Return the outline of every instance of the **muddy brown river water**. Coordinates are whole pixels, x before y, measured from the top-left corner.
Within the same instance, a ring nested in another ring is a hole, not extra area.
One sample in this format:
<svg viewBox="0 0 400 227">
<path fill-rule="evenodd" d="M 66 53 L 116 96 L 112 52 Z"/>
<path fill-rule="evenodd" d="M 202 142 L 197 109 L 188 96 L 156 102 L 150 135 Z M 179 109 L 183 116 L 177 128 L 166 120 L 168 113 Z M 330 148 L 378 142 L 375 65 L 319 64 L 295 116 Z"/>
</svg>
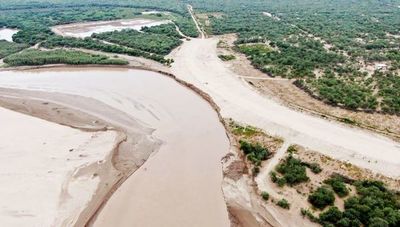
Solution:
<svg viewBox="0 0 400 227">
<path fill-rule="evenodd" d="M 92 221 L 91 225 L 96 226 L 210 226 L 220 227 L 229 225 L 228 216 L 221 189 L 222 174 L 221 167 L 221 158 L 229 149 L 229 142 L 224 129 L 218 118 L 217 114 L 208 103 L 192 91 L 182 86 L 172 79 L 154 72 L 127 69 L 85 68 L 57 68 L 28 71 L 0 72 L 0 87 L 45 91 L 76 95 L 92 98 L 125 113 L 134 118 L 143 126 L 154 129 L 152 136 L 163 142 L 160 149 L 151 156 L 148 161 L 135 172 L 112 196 Z"/>
</svg>

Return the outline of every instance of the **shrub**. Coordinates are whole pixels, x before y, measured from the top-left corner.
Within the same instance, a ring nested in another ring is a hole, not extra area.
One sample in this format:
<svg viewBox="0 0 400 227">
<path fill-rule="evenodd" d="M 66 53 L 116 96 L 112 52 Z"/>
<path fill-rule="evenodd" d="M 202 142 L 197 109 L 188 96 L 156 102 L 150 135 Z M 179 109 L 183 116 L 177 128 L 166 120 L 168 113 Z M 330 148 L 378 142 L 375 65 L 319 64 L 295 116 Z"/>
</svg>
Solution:
<svg viewBox="0 0 400 227">
<path fill-rule="evenodd" d="M 308 166 L 313 173 L 317 174 L 323 171 L 322 170 L 322 169 L 318 163 L 310 163 L 312 164 L 308 164 L 310 165 Z"/>
<path fill-rule="evenodd" d="M 322 170 L 322 169 L 318 163 L 311 163 L 303 162 L 303 165 L 309 168 L 313 173 L 317 174 L 321 172 Z"/>
<path fill-rule="evenodd" d="M 258 144 L 253 144 L 243 140 L 241 140 L 239 141 L 240 145 L 240 149 L 247 155 L 248 160 L 250 160 L 254 165 L 259 166 L 260 166 L 262 161 L 266 160 L 270 155 L 270 153 L 268 150 L 268 149 L 257 143 Z"/>
<path fill-rule="evenodd" d="M 279 178 L 277 176 L 276 172 L 273 171 L 270 173 L 271 181 L 275 183 L 277 182 Z"/>
<path fill-rule="evenodd" d="M 337 176 L 336 177 L 332 177 L 329 179 L 324 181 L 324 183 L 329 184 L 335 192 L 339 197 L 344 197 L 348 195 L 349 193 L 349 191 L 346 186 L 344 182 L 343 183 L 343 179 Z"/>
<path fill-rule="evenodd" d="M 283 187 L 286 183 L 286 179 L 282 177 L 283 178 L 278 178 L 276 182 L 277 183 L 279 187 Z"/>
<path fill-rule="evenodd" d="M 284 199 L 279 200 L 277 203 L 277 205 L 285 209 L 290 209 L 290 204 L 287 200 L 283 198 Z"/>
<path fill-rule="evenodd" d="M 286 183 L 292 186 L 293 185 L 303 182 L 308 181 L 309 179 L 306 173 L 306 169 L 303 165 L 301 161 L 301 160 L 295 158 L 290 154 L 287 158 L 276 167 L 277 172 L 281 173 L 285 179 Z"/>
<path fill-rule="evenodd" d="M 253 176 L 257 176 L 259 174 L 260 170 L 261 169 L 257 166 L 255 166 L 254 168 L 253 166 L 252 172 Z"/>
<path fill-rule="evenodd" d="M 335 200 L 334 193 L 329 189 L 325 187 L 320 187 L 308 197 L 308 201 L 315 207 L 319 209 L 324 209 L 326 206 L 331 205 L 333 204 Z"/>
<path fill-rule="evenodd" d="M 264 191 L 264 192 L 261 193 L 261 195 L 263 199 L 263 200 L 268 201 L 269 197 L 269 193 Z"/>
<path fill-rule="evenodd" d="M 304 217 L 308 217 L 309 220 L 313 222 L 318 222 L 319 220 L 310 210 L 302 208 L 301 211 L 301 215 Z"/>
<path fill-rule="evenodd" d="M 343 214 L 342 213 L 338 208 L 334 206 L 335 207 L 331 207 L 326 211 L 320 214 L 319 217 L 321 223 L 335 223 L 339 221 L 342 217 Z"/>
<path fill-rule="evenodd" d="M 297 150 L 296 146 L 294 145 L 290 145 L 287 150 L 288 153 L 295 153 Z"/>
<path fill-rule="evenodd" d="M 234 60 L 236 57 L 233 55 L 218 55 L 219 58 L 223 61 L 227 61 Z"/>
</svg>

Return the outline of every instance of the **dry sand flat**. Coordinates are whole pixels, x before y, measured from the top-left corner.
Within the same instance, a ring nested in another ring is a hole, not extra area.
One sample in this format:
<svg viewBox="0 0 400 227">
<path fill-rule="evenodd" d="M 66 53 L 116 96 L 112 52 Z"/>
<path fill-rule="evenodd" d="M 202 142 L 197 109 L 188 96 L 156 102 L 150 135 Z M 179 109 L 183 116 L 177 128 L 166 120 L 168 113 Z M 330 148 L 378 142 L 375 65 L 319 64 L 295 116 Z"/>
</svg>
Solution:
<svg viewBox="0 0 400 227">
<path fill-rule="evenodd" d="M 162 141 L 161 149 L 156 153 L 116 191 L 98 214 L 91 222 L 95 226 L 159 226 L 163 225 L 174 226 L 228 226 L 229 222 L 226 208 L 221 189 L 222 174 L 220 159 L 229 150 L 229 142 L 217 115 L 210 105 L 193 92 L 183 87 L 170 78 L 151 72 L 135 70 L 65 68 L 52 69 L 54 70 L 25 72 L 0 72 L 0 87 L 4 87 L 56 92 L 93 98 L 134 118 L 144 127 L 149 127 L 153 128 L 152 136 Z M 113 119 L 111 115 L 108 121 Z"/>
<path fill-rule="evenodd" d="M 169 23 L 171 22 L 167 20 L 163 20 L 159 21 L 147 19 L 135 19 L 129 19 L 109 21 L 88 22 L 82 23 L 78 23 L 63 25 L 56 26 L 51 29 L 55 34 L 63 36 L 68 36 L 77 38 L 81 38 L 90 37 L 94 33 L 98 33 L 114 31 L 119 31 L 125 29 L 132 29 L 139 30 L 147 25 L 147 27 L 156 26 L 162 24 Z"/>
<path fill-rule="evenodd" d="M 217 38 L 209 39 L 193 39 L 189 42 L 185 42 L 173 55 L 175 62 L 172 67 L 172 71 L 177 77 L 195 85 L 210 95 L 221 109 L 223 117 L 232 118 L 241 122 L 259 127 L 267 132 L 284 138 L 287 142 L 294 143 L 316 150 L 340 160 L 348 160 L 354 164 L 394 177 L 400 177 L 400 148 L 399 144 L 391 140 L 370 132 L 350 128 L 289 109 L 268 98 L 261 95 L 242 80 L 233 72 L 227 68 L 217 56 L 216 52 Z"/>
<path fill-rule="evenodd" d="M 0 108 L 0 116 L 2 127 L 0 131 L 0 222 L 2 226 L 61 226 L 61 220 L 78 216 L 90 200 L 97 189 L 99 178 L 81 171 L 93 163 L 105 160 L 114 145 L 116 133 L 111 131 L 103 132 L 85 132 L 42 120 L 5 109 Z"/>
</svg>

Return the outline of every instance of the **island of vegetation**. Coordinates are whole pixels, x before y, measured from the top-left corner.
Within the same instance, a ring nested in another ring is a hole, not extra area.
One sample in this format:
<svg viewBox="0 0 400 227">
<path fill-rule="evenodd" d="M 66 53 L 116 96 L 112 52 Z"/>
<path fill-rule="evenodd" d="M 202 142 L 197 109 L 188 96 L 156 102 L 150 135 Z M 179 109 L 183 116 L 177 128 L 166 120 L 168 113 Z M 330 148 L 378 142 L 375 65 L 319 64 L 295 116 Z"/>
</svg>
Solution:
<svg viewBox="0 0 400 227">
<path fill-rule="evenodd" d="M 60 64 L 83 65 L 89 64 L 112 65 L 126 65 L 129 63 L 124 60 L 112 58 L 102 55 L 98 55 L 86 53 L 79 51 L 58 50 L 42 51 L 33 49 L 29 49 L 18 53 L 7 56 L 3 61 L 9 66 L 22 66 L 26 65 L 31 66 L 37 65 Z"/>
</svg>

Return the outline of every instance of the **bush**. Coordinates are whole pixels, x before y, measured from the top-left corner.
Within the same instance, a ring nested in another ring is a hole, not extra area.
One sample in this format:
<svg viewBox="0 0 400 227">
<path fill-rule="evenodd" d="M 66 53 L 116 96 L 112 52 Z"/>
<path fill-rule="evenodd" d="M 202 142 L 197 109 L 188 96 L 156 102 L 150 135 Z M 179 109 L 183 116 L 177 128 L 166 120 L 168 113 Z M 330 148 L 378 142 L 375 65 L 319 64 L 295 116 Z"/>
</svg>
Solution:
<svg viewBox="0 0 400 227">
<path fill-rule="evenodd" d="M 269 197 L 269 193 L 264 191 L 264 192 L 261 193 L 261 195 L 263 199 L 263 200 L 268 201 Z"/>
<path fill-rule="evenodd" d="M 254 165 L 259 166 L 260 166 L 262 161 L 266 160 L 270 155 L 270 153 L 268 150 L 268 149 L 257 143 L 258 144 L 253 144 L 243 140 L 241 140 L 239 141 L 240 145 L 240 149 L 247 155 L 248 160 L 250 160 Z"/>
<path fill-rule="evenodd" d="M 315 216 L 314 215 L 310 210 L 302 208 L 301 211 L 301 215 L 304 217 L 308 217 L 309 220 L 313 222 L 319 222 L 319 219 Z"/>
<path fill-rule="evenodd" d="M 331 207 L 326 211 L 320 214 L 319 217 L 321 223 L 335 223 L 339 221 L 342 217 L 343 214 L 342 213 L 338 208 L 334 206 L 335 207 Z"/>
<path fill-rule="evenodd" d="M 277 204 L 279 206 L 285 209 L 290 209 L 290 204 L 286 199 L 282 199 L 278 201 Z"/>
<path fill-rule="evenodd" d="M 318 163 L 311 163 L 303 162 L 304 165 L 310 169 L 313 173 L 318 174 L 318 173 L 322 172 L 322 169 Z"/>
<path fill-rule="evenodd" d="M 301 160 L 294 158 L 291 153 L 287 158 L 276 167 L 276 171 L 283 175 L 284 178 L 287 184 L 291 185 L 291 186 L 299 183 L 308 181 L 309 179 L 306 173 L 306 167 L 302 164 Z"/>
<path fill-rule="evenodd" d="M 336 177 L 332 177 L 329 179 L 324 181 L 324 183 L 329 184 L 335 192 L 339 197 L 344 197 L 348 195 L 349 193 L 349 191 L 346 186 L 344 182 L 343 183 L 343 179 L 337 176 Z"/>
<path fill-rule="evenodd" d="M 322 173 L 322 169 L 318 163 L 311 163 L 309 167 L 312 172 L 316 174 L 320 173 L 321 171 Z"/>
<path fill-rule="evenodd" d="M 281 187 L 282 187 L 287 183 L 285 178 L 281 177 L 283 178 L 278 178 L 276 182 L 280 188 Z"/>
<path fill-rule="evenodd" d="M 236 57 L 233 55 L 218 55 L 219 58 L 223 61 L 227 61 L 234 60 Z"/>
<path fill-rule="evenodd" d="M 276 172 L 272 171 L 270 174 L 271 180 L 274 184 L 275 183 L 277 182 L 279 178 L 277 176 Z"/>
<path fill-rule="evenodd" d="M 308 201 L 315 207 L 319 209 L 324 209 L 326 206 L 331 205 L 333 204 L 335 200 L 334 193 L 329 189 L 325 187 L 320 187 L 308 197 Z"/>
<path fill-rule="evenodd" d="M 294 145 L 290 145 L 287 150 L 288 153 L 295 153 L 297 150 L 296 146 Z"/>
<path fill-rule="evenodd" d="M 253 166 L 252 172 L 253 176 L 257 176 L 259 174 L 260 170 L 261 169 L 257 166 L 255 166 L 254 168 Z"/>
</svg>

